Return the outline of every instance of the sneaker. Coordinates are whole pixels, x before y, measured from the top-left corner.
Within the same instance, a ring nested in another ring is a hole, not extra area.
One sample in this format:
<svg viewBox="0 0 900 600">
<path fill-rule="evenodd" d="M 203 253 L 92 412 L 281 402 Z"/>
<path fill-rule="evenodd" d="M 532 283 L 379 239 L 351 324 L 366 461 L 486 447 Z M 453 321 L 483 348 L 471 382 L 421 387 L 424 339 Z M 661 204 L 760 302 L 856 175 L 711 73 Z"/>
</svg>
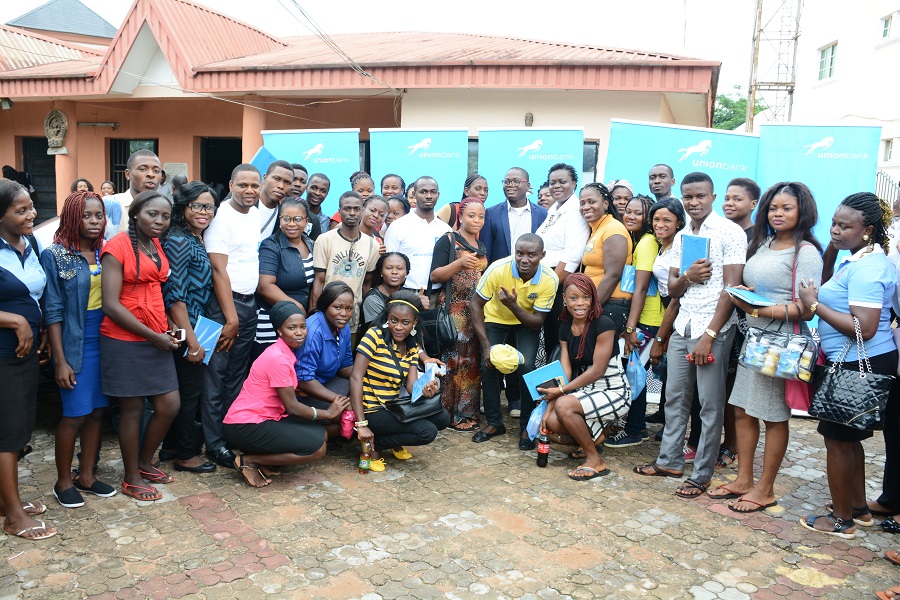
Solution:
<svg viewBox="0 0 900 600">
<path fill-rule="evenodd" d="M 606 447 L 619 448 L 635 446 L 641 445 L 645 439 L 640 436 L 628 436 L 624 430 L 622 430 L 606 440 L 604 444 Z"/>
<path fill-rule="evenodd" d="M 643 441 L 645 441 L 649 440 L 649 433 L 647 429 L 643 429 L 641 433 L 641 437 Z"/>
<path fill-rule="evenodd" d="M 685 444 L 684 451 L 684 463 L 691 463 L 695 461 L 696 455 L 696 449 L 693 448 Z"/>
<path fill-rule="evenodd" d="M 514 418 L 519 418 L 521 415 L 520 402 L 516 401 L 514 402 L 510 402 L 509 405 L 510 416 Z"/>
<path fill-rule="evenodd" d="M 85 502 L 81 494 L 74 486 L 60 492 L 55 485 L 53 489 L 53 494 L 58 501 L 60 505 L 66 508 L 75 508 L 84 506 Z"/>
</svg>

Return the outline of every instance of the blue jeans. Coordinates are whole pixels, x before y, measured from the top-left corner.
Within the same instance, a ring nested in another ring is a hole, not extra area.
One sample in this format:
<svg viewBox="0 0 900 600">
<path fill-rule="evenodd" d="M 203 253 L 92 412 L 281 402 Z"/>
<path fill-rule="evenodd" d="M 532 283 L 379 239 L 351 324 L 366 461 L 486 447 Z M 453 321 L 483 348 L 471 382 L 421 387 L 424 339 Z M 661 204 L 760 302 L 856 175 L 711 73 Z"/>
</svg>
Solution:
<svg viewBox="0 0 900 600">
<path fill-rule="evenodd" d="M 520 386 L 520 433 L 524 431 L 535 404 L 534 400 L 521 379 L 522 375 L 533 371 L 539 342 L 539 330 L 531 329 L 523 325 L 508 325 L 486 322 L 486 334 L 491 345 L 507 343 L 517 348 L 524 358 L 524 363 L 512 376 L 516 377 Z M 485 366 L 483 356 L 481 363 L 483 378 L 483 401 L 487 423 L 491 426 L 498 427 L 503 427 L 500 395 L 500 388 L 499 373 L 495 370 L 488 370 Z"/>
</svg>

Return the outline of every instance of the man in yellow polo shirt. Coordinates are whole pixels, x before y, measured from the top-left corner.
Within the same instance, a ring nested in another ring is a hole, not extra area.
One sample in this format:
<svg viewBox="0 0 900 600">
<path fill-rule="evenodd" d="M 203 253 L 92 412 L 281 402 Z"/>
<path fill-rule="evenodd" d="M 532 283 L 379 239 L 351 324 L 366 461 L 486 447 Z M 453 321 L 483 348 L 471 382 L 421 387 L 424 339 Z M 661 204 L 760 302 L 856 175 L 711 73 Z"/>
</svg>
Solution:
<svg viewBox="0 0 900 600">
<path fill-rule="evenodd" d="M 513 376 L 519 377 L 535 369 L 535 359 L 539 343 L 539 332 L 553 305 L 559 281 L 553 270 L 540 264 L 545 254 L 543 240 L 532 232 L 520 236 L 516 242 L 514 255 L 494 262 L 481 277 L 471 304 L 470 311 L 473 326 L 482 348 L 482 384 L 484 408 L 488 425 L 473 436 L 473 442 L 483 442 L 507 432 L 501 418 L 499 374 L 490 361 L 490 349 L 492 345 L 510 343 L 524 355 L 524 362 Z M 520 380 L 521 401 L 519 449 L 526 450 L 534 449 L 534 442 L 528 438 L 525 429 L 534 406 L 534 400 Z"/>
</svg>

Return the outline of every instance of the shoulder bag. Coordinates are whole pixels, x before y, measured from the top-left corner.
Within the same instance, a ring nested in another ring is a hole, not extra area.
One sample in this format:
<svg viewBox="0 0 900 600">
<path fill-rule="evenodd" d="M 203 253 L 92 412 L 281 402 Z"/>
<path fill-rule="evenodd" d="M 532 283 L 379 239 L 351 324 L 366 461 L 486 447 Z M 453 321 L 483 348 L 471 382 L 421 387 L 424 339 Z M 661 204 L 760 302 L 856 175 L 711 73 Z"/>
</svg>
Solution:
<svg viewBox="0 0 900 600">
<path fill-rule="evenodd" d="M 443 410 L 440 392 L 429 398 L 423 397 L 413 403 L 405 386 L 405 380 L 401 382 L 400 394 L 396 400 L 389 400 L 383 404 L 386 410 L 400 422 L 405 424 L 410 422 L 437 414 Z M 394 350 L 392 340 L 385 340 L 392 359 L 400 374 L 402 380 L 403 376 L 402 366 Z"/>
<path fill-rule="evenodd" d="M 453 347 L 457 340 L 457 331 L 450 314 L 451 296 L 451 279 L 444 284 L 445 300 L 443 304 L 420 313 L 417 328 L 422 333 L 424 351 L 431 357 L 439 357 L 446 351 Z M 455 261 L 455 252 L 456 242 L 452 232 L 447 234 L 450 240 L 447 265 Z M 431 289 L 431 280 L 429 276 L 428 285 L 428 293 Z"/>
<path fill-rule="evenodd" d="M 842 364 L 848 353 L 853 339 L 848 337 L 836 361 L 829 366 L 820 366 L 816 368 L 814 383 L 815 390 L 809 411 L 810 416 L 861 430 L 873 430 L 882 418 L 887 402 L 894 376 L 873 373 L 866 353 L 858 319 L 853 316 L 858 354 L 858 370 L 849 368 Z"/>
</svg>

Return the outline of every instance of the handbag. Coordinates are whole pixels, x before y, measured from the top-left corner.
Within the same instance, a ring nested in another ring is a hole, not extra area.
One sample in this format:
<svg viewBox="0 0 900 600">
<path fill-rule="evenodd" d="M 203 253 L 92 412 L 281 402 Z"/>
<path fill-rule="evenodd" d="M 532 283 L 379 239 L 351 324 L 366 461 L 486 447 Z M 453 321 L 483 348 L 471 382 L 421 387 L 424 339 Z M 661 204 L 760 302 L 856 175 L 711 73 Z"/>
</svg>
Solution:
<svg viewBox="0 0 900 600">
<path fill-rule="evenodd" d="M 785 400 L 788 407 L 794 410 L 808 413 L 813 395 L 813 388 L 809 382 L 798 380 L 787 380 L 785 383 Z M 795 304 L 797 300 L 796 289 L 796 257 L 795 255 L 792 273 L 792 285 L 791 283 L 792 297 Z M 816 365 L 824 365 L 825 361 L 822 353 L 818 351 Z M 794 334 L 800 334 L 800 326 L 799 322 L 794 322 Z"/>
<path fill-rule="evenodd" d="M 814 382 L 815 391 L 809 411 L 810 416 L 861 430 L 872 430 L 880 421 L 886 406 L 894 376 L 873 373 L 866 353 L 858 319 L 853 316 L 858 354 L 858 370 L 846 368 L 842 363 L 848 354 L 852 339 L 848 337 L 836 361 L 827 367 L 823 366 L 817 367 Z"/>
<path fill-rule="evenodd" d="M 413 403 L 406 389 L 401 382 L 401 392 L 396 400 L 392 399 L 383 404 L 386 410 L 400 422 L 405 424 L 410 422 L 437 414 L 443 410 L 440 392 L 429 398 L 424 396 Z M 387 345 L 391 356 L 396 367 L 402 378 L 403 369 L 394 351 L 393 344 L 388 340 Z M 406 395 L 401 395 L 404 391 Z"/>
<path fill-rule="evenodd" d="M 451 297 L 450 280 L 445 285 L 445 301 L 442 305 L 420 312 L 417 328 L 422 334 L 423 348 L 430 357 L 439 357 L 457 342 L 457 330 L 450 314 Z M 450 232 L 450 249 L 448 255 L 448 264 L 454 260 L 455 254 L 455 240 Z M 431 281 L 429 277 L 428 289 L 431 290 Z"/>
<path fill-rule="evenodd" d="M 739 363 L 744 367 L 767 376 L 804 382 L 811 381 L 816 359 L 818 355 L 818 342 L 811 337 L 800 333 L 799 323 L 794 323 L 793 332 L 781 332 L 782 325 L 789 320 L 788 305 L 785 305 L 785 318 L 776 330 L 770 329 L 772 322 L 765 328 L 747 327 L 746 342 L 739 357 Z M 795 253 L 791 283 L 792 297 L 795 304 L 796 262 L 797 258 Z"/>
</svg>

